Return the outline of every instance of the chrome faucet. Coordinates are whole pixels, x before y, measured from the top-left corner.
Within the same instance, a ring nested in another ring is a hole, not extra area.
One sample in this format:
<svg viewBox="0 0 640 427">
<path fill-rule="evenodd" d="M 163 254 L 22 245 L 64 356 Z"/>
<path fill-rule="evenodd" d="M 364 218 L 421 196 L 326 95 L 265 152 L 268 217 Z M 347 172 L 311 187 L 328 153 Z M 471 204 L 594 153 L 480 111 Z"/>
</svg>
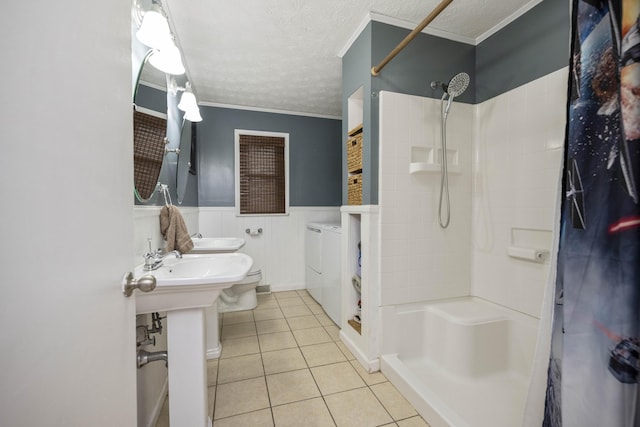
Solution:
<svg viewBox="0 0 640 427">
<path fill-rule="evenodd" d="M 144 267 L 144 271 L 151 271 L 155 270 L 159 268 L 163 265 L 163 259 L 170 255 L 175 255 L 175 257 L 179 259 L 182 258 L 182 254 L 179 251 L 175 250 L 168 253 L 164 253 L 162 249 L 158 249 L 152 252 L 148 252 L 143 255 L 145 260 Z"/>
<path fill-rule="evenodd" d="M 203 238 L 203 235 L 200 233 L 198 232 L 193 234 L 189 237 L 194 238 L 199 238 L 199 239 Z"/>
</svg>

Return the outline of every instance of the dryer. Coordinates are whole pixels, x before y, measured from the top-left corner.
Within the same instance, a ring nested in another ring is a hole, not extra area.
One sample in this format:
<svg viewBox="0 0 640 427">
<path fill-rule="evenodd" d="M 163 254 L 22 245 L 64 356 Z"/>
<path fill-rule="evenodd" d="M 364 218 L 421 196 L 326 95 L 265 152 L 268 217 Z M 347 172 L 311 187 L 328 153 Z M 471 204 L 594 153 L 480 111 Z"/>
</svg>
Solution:
<svg viewBox="0 0 640 427">
<path fill-rule="evenodd" d="M 317 223 L 308 223 L 305 232 L 305 276 L 306 288 L 309 293 L 318 303 L 322 305 L 322 265 L 322 236 L 323 224 Z"/>
</svg>

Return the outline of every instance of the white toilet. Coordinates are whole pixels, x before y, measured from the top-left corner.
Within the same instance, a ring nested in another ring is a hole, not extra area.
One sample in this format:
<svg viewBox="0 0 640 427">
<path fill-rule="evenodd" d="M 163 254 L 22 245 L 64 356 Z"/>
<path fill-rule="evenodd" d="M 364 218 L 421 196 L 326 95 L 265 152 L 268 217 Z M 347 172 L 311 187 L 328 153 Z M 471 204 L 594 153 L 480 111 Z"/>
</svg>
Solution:
<svg viewBox="0 0 640 427">
<path fill-rule="evenodd" d="M 229 288 L 223 290 L 218 297 L 217 302 L 218 313 L 221 313 L 254 309 L 257 305 L 256 287 L 259 285 L 262 278 L 261 270 L 257 269 L 249 272 L 245 279 Z"/>
</svg>

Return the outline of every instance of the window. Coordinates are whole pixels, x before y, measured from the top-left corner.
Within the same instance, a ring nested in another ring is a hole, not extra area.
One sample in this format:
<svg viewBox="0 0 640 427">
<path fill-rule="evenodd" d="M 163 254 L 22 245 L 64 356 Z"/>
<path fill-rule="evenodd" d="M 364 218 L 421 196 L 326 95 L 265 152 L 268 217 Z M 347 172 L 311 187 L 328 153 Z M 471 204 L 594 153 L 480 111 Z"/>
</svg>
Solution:
<svg viewBox="0 0 640 427">
<path fill-rule="evenodd" d="M 236 210 L 239 215 L 280 215 L 288 213 L 289 186 L 288 179 L 288 145 L 289 135 L 284 133 L 261 132 L 257 131 L 235 130 L 236 199 Z"/>
</svg>

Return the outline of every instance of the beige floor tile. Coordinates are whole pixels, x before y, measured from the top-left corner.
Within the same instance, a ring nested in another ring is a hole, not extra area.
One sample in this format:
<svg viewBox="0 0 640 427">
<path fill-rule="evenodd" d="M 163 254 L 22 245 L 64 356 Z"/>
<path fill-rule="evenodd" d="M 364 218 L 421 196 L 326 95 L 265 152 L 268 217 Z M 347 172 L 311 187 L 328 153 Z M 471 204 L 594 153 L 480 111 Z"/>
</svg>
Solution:
<svg viewBox="0 0 640 427">
<path fill-rule="evenodd" d="M 287 321 L 291 329 L 292 330 L 307 329 L 316 327 L 320 327 L 322 325 L 318 321 L 314 315 L 306 315 L 308 316 L 288 317 Z"/>
<path fill-rule="evenodd" d="M 277 319 L 260 321 L 256 322 L 257 334 L 268 334 L 278 332 L 290 331 L 289 325 L 285 319 L 281 318 L 282 319 Z"/>
<path fill-rule="evenodd" d="M 349 361 L 358 373 L 368 385 L 378 384 L 389 380 L 380 372 L 368 373 L 357 360 Z"/>
<path fill-rule="evenodd" d="M 281 300 L 281 299 L 294 298 L 298 297 L 298 294 L 296 290 L 292 290 L 294 291 L 285 291 L 275 292 L 271 295 L 274 295 L 276 299 Z"/>
<path fill-rule="evenodd" d="M 216 385 L 217 381 L 218 367 L 219 360 L 217 359 L 209 359 L 211 360 L 207 360 L 207 385 L 210 386 Z"/>
<path fill-rule="evenodd" d="M 310 295 L 307 292 L 307 295 L 301 295 L 300 298 L 308 305 L 318 305 L 317 301 Z"/>
<path fill-rule="evenodd" d="M 231 339 L 226 339 L 221 342 L 222 346 L 221 359 L 251 354 L 259 353 L 260 349 L 257 336 L 251 336 L 247 337 Z"/>
<path fill-rule="evenodd" d="M 324 327 L 327 332 L 331 337 L 333 341 L 338 341 L 340 340 L 339 336 L 340 330 L 341 329 L 334 325 L 330 325 L 332 326 L 324 326 Z"/>
<path fill-rule="evenodd" d="M 224 384 L 217 386 L 214 415 L 214 419 L 218 419 L 266 408 L 270 407 L 267 389 L 264 376 L 252 379 Z"/>
<path fill-rule="evenodd" d="M 293 331 L 293 334 L 299 346 L 303 346 L 329 342 L 333 341 L 331 338 L 322 326 L 317 328 L 305 329 Z"/>
<path fill-rule="evenodd" d="M 381 403 L 394 420 L 399 420 L 418 415 L 414 408 L 412 406 L 397 390 L 390 382 L 385 382 L 378 384 L 372 385 L 371 389 Z"/>
<path fill-rule="evenodd" d="M 216 387 L 214 386 L 210 386 L 212 387 L 208 387 L 207 393 L 208 397 L 208 410 L 207 412 L 208 416 L 213 417 L 213 413 L 215 401 L 215 393 Z"/>
<path fill-rule="evenodd" d="M 249 355 L 241 356 L 225 359 L 221 359 L 219 362 L 218 385 L 263 376 L 264 372 L 263 366 L 260 354 L 253 354 Z"/>
<path fill-rule="evenodd" d="M 282 312 L 285 317 L 305 316 L 312 315 L 312 313 L 309 308 L 305 305 L 298 305 L 296 306 L 281 307 Z"/>
<path fill-rule="evenodd" d="M 271 308 L 267 309 L 258 310 L 254 311 L 254 317 L 256 322 L 260 321 L 276 319 L 280 319 L 284 318 L 283 313 L 280 308 Z"/>
<path fill-rule="evenodd" d="M 321 396 L 309 369 L 302 370 L 294 371 L 271 375 L 266 376 L 269 394 L 272 406 L 285 404 Z"/>
<path fill-rule="evenodd" d="M 245 337 L 255 335 L 257 334 L 256 331 L 255 323 L 251 322 L 242 323 L 225 326 L 222 327 L 221 334 L 221 340 Z"/>
<path fill-rule="evenodd" d="M 299 348 L 293 348 L 267 352 L 262 352 L 262 357 L 264 366 L 264 370 L 267 375 L 303 369 L 307 368 L 307 365 Z"/>
<path fill-rule="evenodd" d="M 309 296 L 308 291 L 305 289 L 299 289 L 301 290 L 296 290 L 297 294 L 302 297 L 303 296 Z"/>
<path fill-rule="evenodd" d="M 398 427 L 398 424 L 394 422 L 386 424 L 385 424 L 379 427 Z"/>
<path fill-rule="evenodd" d="M 311 371 L 321 392 L 324 396 L 331 394 L 367 386 L 349 363 L 344 362 L 321 366 L 311 368 Z"/>
<path fill-rule="evenodd" d="M 347 361 L 346 357 L 343 354 L 335 343 L 324 343 L 322 344 L 317 344 L 308 346 L 304 346 L 300 348 L 309 366 L 312 367 Z"/>
<path fill-rule="evenodd" d="M 328 407 L 338 427 L 349 427 L 356 426 L 360 427 L 379 426 L 393 422 L 389 415 L 378 401 L 369 388 L 366 387 L 335 394 L 324 397 Z"/>
<path fill-rule="evenodd" d="M 259 295 L 258 298 L 258 302 L 256 308 L 253 310 L 255 315 L 255 311 L 260 311 L 265 309 L 269 309 L 278 308 L 279 306 L 276 298 L 271 295 L 270 294 L 269 299 L 261 299 Z"/>
<path fill-rule="evenodd" d="M 259 335 L 258 338 L 259 338 L 260 348 L 262 352 L 266 352 L 285 349 L 290 348 L 296 348 L 297 344 L 293 335 L 289 330 L 285 332 L 280 332 L 276 333 Z"/>
<path fill-rule="evenodd" d="M 355 360 L 355 356 L 353 354 L 347 347 L 343 342 L 339 341 L 334 343 L 340 348 L 340 349 L 347 359 L 347 360 L 352 361 L 350 360 Z"/>
<path fill-rule="evenodd" d="M 326 314 L 325 312 L 319 304 L 315 303 L 316 304 L 307 304 L 308 307 L 310 311 L 314 314 Z"/>
<path fill-rule="evenodd" d="M 280 307 L 294 306 L 301 305 L 306 305 L 300 297 L 290 297 L 292 298 L 278 299 L 278 303 Z"/>
<path fill-rule="evenodd" d="M 315 314 L 316 317 L 319 322 L 322 326 L 337 326 L 329 316 L 324 313 L 318 313 L 320 314 Z"/>
<path fill-rule="evenodd" d="M 222 315 L 222 324 L 223 326 L 240 323 L 250 322 L 254 321 L 253 313 L 249 310 L 245 311 L 241 311 L 224 313 Z"/>
<path fill-rule="evenodd" d="M 397 423 L 399 427 L 430 427 L 430 426 L 424 419 L 419 416 L 415 416 L 417 417 L 414 417 L 399 421 Z"/>
<path fill-rule="evenodd" d="M 327 407 L 322 398 L 311 399 L 292 403 L 274 407 L 272 409 L 276 427 L 298 427 L 302 426 L 309 427 L 324 427 L 335 426 Z"/>
<path fill-rule="evenodd" d="M 213 427 L 274 427 L 271 410 L 269 408 L 247 413 L 226 418 L 217 420 L 213 423 Z"/>
</svg>

